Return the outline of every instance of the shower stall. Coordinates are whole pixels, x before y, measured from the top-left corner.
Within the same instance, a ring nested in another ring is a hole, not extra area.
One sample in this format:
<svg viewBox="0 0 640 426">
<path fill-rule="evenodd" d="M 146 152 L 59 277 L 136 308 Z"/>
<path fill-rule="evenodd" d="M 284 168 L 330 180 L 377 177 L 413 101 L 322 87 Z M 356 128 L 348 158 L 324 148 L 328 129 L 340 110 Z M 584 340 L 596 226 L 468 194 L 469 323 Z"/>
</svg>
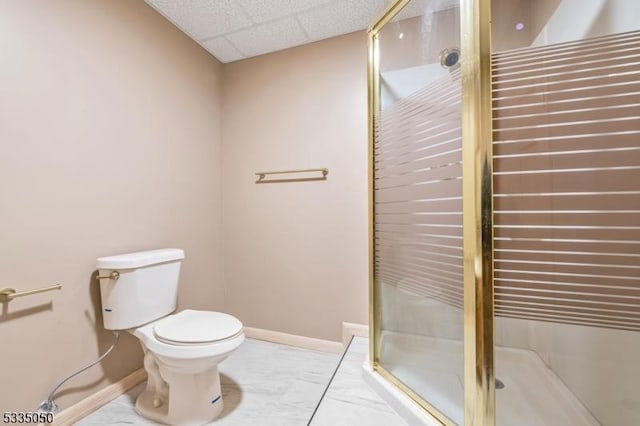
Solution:
<svg viewBox="0 0 640 426">
<path fill-rule="evenodd" d="M 640 424 L 640 3 L 636 0 L 399 0 L 392 3 L 369 31 L 370 218 L 370 365 L 364 375 L 385 398 L 414 422 L 451 425 L 549 426 L 584 425 L 631 426 Z"/>
</svg>

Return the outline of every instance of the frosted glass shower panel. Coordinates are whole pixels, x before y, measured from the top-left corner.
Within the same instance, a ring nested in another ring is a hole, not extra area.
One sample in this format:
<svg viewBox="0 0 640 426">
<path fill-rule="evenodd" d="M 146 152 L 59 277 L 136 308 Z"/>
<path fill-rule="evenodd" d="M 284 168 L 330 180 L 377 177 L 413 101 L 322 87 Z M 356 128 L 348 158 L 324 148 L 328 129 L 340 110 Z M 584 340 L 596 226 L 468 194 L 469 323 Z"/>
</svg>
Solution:
<svg viewBox="0 0 640 426">
<path fill-rule="evenodd" d="M 464 403 L 463 376 L 463 279 L 461 93 L 459 36 L 460 31 L 458 2 L 434 1 L 415 1 L 410 3 L 379 33 L 380 82 L 381 106 L 375 117 L 374 158 L 374 192 L 375 288 L 379 303 L 380 333 L 377 351 L 379 364 L 412 391 L 423 404 L 444 414 L 446 422 L 462 424 Z"/>
<path fill-rule="evenodd" d="M 508 31 L 519 32 L 516 27 L 494 31 L 493 78 L 494 249 L 496 337 L 496 376 L 505 386 L 496 391 L 496 425 L 577 424 L 615 426 L 640 424 L 640 250 L 640 20 L 640 3 L 636 0 L 521 2 L 519 22 L 530 31 L 517 47 L 499 42 Z M 513 21 L 499 1 L 493 3 L 494 22 Z"/>
</svg>

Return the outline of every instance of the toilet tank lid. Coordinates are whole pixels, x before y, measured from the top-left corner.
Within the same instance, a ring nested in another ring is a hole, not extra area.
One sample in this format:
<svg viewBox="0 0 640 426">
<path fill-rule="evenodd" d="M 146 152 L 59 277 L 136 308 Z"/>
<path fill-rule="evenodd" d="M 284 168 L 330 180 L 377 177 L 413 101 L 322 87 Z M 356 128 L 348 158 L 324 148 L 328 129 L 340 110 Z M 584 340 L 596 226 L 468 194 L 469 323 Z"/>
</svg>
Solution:
<svg viewBox="0 0 640 426">
<path fill-rule="evenodd" d="M 184 257 L 184 251 L 180 249 L 163 249 L 144 251 L 104 257 L 97 258 L 97 269 L 132 269 L 171 261 L 182 260 Z"/>
</svg>

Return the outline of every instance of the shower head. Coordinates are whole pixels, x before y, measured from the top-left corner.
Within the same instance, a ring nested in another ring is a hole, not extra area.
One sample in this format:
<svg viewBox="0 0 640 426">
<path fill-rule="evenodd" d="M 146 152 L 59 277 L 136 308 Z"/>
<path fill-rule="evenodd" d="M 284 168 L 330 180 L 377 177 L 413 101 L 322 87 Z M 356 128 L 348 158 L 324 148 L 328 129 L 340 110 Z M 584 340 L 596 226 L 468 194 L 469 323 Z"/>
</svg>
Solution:
<svg viewBox="0 0 640 426">
<path fill-rule="evenodd" d="M 460 49 L 454 47 L 450 48 L 443 49 L 440 53 L 440 63 L 443 68 L 450 69 L 454 67 L 459 64 L 460 56 Z"/>
</svg>

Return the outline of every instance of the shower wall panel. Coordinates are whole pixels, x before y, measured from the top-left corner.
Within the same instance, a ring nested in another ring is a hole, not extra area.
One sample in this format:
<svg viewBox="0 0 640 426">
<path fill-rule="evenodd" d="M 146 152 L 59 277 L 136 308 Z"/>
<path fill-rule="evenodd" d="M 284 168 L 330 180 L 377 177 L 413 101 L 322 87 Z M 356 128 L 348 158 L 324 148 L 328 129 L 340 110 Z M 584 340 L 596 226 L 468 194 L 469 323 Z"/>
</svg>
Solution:
<svg viewBox="0 0 640 426">
<path fill-rule="evenodd" d="M 640 399 L 638 395 L 640 344 L 640 255 L 640 33 L 636 31 L 545 46 L 498 53 L 493 56 L 495 306 L 497 352 L 519 348 L 533 350 L 579 403 L 602 425 L 640 425 Z M 508 410 L 507 394 L 497 391 L 497 412 Z M 506 363 L 498 361 L 495 365 L 499 375 L 505 371 Z M 504 416 L 498 416 L 498 424 L 510 424 Z"/>
<path fill-rule="evenodd" d="M 499 316 L 640 331 L 640 115 L 640 31 L 537 48 L 523 49 L 495 54 L 493 58 L 494 146 L 495 312 Z"/>
</svg>

